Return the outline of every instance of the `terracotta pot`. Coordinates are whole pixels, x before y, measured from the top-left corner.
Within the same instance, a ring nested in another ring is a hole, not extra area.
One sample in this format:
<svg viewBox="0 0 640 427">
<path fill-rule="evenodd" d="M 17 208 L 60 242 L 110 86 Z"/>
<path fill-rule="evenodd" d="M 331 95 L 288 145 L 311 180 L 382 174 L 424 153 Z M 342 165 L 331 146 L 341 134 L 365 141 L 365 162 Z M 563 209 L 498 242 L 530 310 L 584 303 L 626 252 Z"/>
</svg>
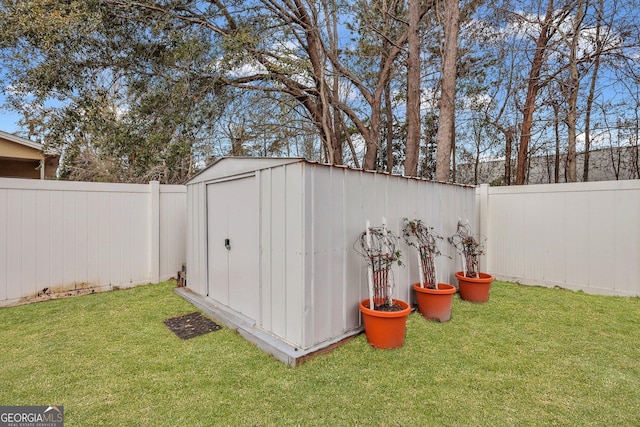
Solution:
<svg viewBox="0 0 640 427">
<path fill-rule="evenodd" d="M 393 302 L 403 309 L 400 311 L 383 311 L 371 310 L 369 307 L 369 299 L 365 299 L 359 303 L 359 308 L 361 312 L 366 336 L 370 345 L 376 348 L 387 349 L 401 347 L 404 343 L 407 316 L 410 314 L 411 309 L 408 303 L 400 300 L 393 299 Z"/>
<path fill-rule="evenodd" d="M 491 284 L 493 280 L 493 276 L 483 272 L 478 273 L 479 277 L 475 278 L 472 278 L 464 276 L 463 272 L 457 272 L 455 275 L 458 281 L 460 297 L 464 300 L 475 302 L 480 302 L 480 303 L 488 301 Z"/>
<path fill-rule="evenodd" d="M 438 283 L 438 289 L 426 288 L 420 287 L 420 283 L 416 283 L 412 285 L 416 294 L 419 311 L 424 317 L 430 320 L 436 320 L 441 322 L 445 322 L 451 320 L 451 315 L 453 296 L 456 292 L 456 288 L 450 284 Z"/>
</svg>

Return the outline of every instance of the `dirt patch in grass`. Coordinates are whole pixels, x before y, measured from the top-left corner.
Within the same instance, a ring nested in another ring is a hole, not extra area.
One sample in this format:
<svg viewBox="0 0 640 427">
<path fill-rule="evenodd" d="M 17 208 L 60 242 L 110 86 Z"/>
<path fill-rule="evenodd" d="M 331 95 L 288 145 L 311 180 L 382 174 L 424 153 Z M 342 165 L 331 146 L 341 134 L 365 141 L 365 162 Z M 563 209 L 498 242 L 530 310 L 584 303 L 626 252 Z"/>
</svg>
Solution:
<svg viewBox="0 0 640 427">
<path fill-rule="evenodd" d="M 198 312 L 194 312 L 188 314 L 176 317 L 165 319 L 164 324 L 181 339 L 185 340 L 192 338 L 221 329 L 222 327 Z"/>
<path fill-rule="evenodd" d="M 10 305 L 15 306 L 51 300 L 85 295 L 103 291 L 107 289 L 90 286 L 84 287 L 82 283 L 79 287 L 72 289 L 44 288 L 30 296 L 24 297 Z"/>
</svg>

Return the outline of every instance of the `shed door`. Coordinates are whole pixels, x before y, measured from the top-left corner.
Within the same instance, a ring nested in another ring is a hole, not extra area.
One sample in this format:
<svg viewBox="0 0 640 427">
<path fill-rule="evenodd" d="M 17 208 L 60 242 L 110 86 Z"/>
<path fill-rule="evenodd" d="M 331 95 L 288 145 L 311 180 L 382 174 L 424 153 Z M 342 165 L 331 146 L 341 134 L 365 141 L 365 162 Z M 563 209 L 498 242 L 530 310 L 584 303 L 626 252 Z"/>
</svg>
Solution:
<svg viewBox="0 0 640 427">
<path fill-rule="evenodd" d="M 254 177 L 232 180 L 207 185 L 208 239 L 208 295 L 212 298 L 255 321 L 259 318 L 259 243 L 258 226 L 259 222 L 258 193 Z"/>
</svg>

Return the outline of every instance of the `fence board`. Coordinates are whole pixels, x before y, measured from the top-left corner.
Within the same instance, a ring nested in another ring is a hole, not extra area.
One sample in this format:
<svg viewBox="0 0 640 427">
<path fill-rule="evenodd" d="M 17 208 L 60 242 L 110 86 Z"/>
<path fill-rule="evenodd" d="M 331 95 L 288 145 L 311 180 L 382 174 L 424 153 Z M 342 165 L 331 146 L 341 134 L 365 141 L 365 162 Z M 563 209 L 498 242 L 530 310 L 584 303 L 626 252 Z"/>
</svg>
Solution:
<svg viewBox="0 0 640 427">
<path fill-rule="evenodd" d="M 487 271 L 501 279 L 517 281 L 521 283 L 549 286 L 558 286 L 593 293 L 615 295 L 640 296 L 640 220 L 640 180 L 499 187 L 483 187 L 485 191 L 477 190 L 479 222 L 485 221 L 488 225 L 486 248 Z"/>
<path fill-rule="evenodd" d="M 180 186 L 149 184 L 113 184 L 31 180 L 0 178 L 0 306 L 11 304 L 48 288 L 59 291 L 87 287 L 101 289 L 130 286 L 174 277 L 186 258 L 186 187 Z M 152 263 L 160 265 L 159 278 L 152 275 Z M 158 198 L 157 212 L 152 212 L 151 197 Z M 153 227 L 150 221 L 154 216 L 160 220 Z M 153 245 L 154 238 L 159 245 Z"/>
<path fill-rule="evenodd" d="M 152 185 L 88 183 L 12 179 L 0 178 L 0 305 L 6 305 L 46 288 L 66 288 L 82 286 L 104 288 L 123 287 L 152 281 L 152 264 L 159 263 L 159 281 L 175 276 L 186 257 L 186 190 L 184 186 L 158 186 L 159 221 L 155 230 L 151 225 Z M 486 237 L 486 270 L 500 278 L 524 283 L 566 287 L 593 293 L 621 295 L 640 295 L 640 205 L 640 180 L 568 184 L 551 184 L 509 187 L 488 187 L 483 202 L 482 193 L 478 188 L 478 224 L 483 224 L 482 234 Z M 160 247 L 154 250 L 151 243 L 154 232 Z M 383 188 L 373 187 L 372 191 L 388 197 Z M 438 206 L 429 206 L 427 210 L 440 211 Z M 452 230 L 440 230 L 445 234 Z"/>
</svg>

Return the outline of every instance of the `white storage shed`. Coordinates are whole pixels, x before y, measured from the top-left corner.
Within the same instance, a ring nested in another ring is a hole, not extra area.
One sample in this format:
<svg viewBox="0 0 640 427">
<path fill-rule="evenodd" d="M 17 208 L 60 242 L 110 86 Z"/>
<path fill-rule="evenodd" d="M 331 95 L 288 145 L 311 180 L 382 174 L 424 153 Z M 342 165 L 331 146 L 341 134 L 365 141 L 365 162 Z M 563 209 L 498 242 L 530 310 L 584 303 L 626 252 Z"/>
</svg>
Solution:
<svg viewBox="0 0 640 427">
<path fill-rule="evenodd" d="M 366 264 L 352 247 L 368 220 L 377 226 L 385 216 L 388 227 L 401 236 L 404 218 L 421 218 L 443 236 L 453 235 L 459 218 L 475 221 L 475 191 L 473 187 L 441 183 L 315 163 L 297 158 L 222 158 L 187 182 L 188 217 L 187 256 L 187 288 L 177 292 L 282 361 L 295 365 L 313 353 L 329 348 L 362 331 L 358 302 L 367 297 Z M 394 297 L 411 302 L 411 284 L 419 280 L 415 253 L 402 243 L 404 267 L 394 267 L 395 288 Z M 440 281 L 454 283 L 455 266 L 459 263 L 445 239 L 441 244 L 441 251 L 453 258 L 439 257 Z"/>
</svg>

